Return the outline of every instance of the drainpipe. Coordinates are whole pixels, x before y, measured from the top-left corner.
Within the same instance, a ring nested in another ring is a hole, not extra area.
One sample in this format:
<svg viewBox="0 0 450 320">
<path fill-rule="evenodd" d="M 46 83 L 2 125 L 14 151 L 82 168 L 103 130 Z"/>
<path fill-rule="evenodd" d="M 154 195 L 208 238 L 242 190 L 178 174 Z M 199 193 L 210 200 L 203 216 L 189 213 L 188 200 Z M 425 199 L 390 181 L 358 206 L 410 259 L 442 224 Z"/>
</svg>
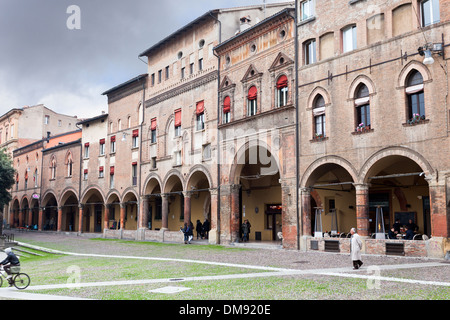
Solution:
<svg viewBox="0 0 450 320">
<path fill-rule="evenodd" d="M 221 182 L 220 165 L 221 161 L 220 159 L 221 155 L 220 148 L 220 134 L 219 130 L 220 120 L 220 97 L 219 93 L 220 87 L 220 64 L 221 60 L 219 56 L 213 50 L 213 54 L 217 57 L 218 61 L 217 80 L 217 139 L 217 227 L 217 244 L 220 244 L 220 202 L 221 204 L 220 197 L 220 180 Z M 222 41 L 222 25 L 220 20 L 213 15 L 210 10 L 209 14 L 212 18 L 218 22 L 219 26 L 219 45 Z"/>
<path fill-rule="evenodd" d="M 299 174 L 299 170 L 300 158 L 299 160 L 300 150 L 299 122 L 298 103 L 298 90 L 299 86 L 298 67 L 298 61 L 299 56 L 298 51 L 299 51 L 298 44 L 298 29 L 297 22 L 298 4 L 298 0 L 295 3 L 295 11 L 294 16 L 290 16 L 294 19 L 295 33 L 295 59 L 294 63 L 295 69 L 295 103 L 294 101 L 295 109 L 295 136 L 296 144 L 295 148 L 296 166 L 296 203 L 297 241 L 297 250 L 300 250 L 300 218 L 299 201 L 300 203 L 299 194 L 300 181 Z"/>
</svg>

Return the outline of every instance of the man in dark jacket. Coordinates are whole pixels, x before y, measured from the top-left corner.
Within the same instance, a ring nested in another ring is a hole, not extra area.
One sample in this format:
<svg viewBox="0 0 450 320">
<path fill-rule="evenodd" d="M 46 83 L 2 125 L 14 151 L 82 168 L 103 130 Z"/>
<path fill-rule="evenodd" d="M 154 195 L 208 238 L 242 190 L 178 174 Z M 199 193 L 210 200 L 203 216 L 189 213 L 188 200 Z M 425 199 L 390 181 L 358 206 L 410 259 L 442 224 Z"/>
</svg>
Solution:
<svg viewBox="0 0 450 320">
<path fill-rule="evenodd" d="M 4 249 L 7 256 L 1 263 L 0 261 L 0 265 L 4 266 L 4 270 L 8 275 L 7 279 L 11 287 L 12 285 L 12 272 L 16 273 L 20 272 L 20 262 L 17 256 L 13 253 L 11 248 Z"/>
</svg>

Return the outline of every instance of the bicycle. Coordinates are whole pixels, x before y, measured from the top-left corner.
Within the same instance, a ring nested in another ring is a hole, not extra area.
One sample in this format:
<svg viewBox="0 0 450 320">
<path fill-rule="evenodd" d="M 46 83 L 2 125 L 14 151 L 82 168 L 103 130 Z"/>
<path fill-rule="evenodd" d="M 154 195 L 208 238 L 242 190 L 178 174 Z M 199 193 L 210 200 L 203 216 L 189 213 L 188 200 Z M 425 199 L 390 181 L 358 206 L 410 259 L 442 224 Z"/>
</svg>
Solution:
<svg viewBox="0 0 450 320">
<path fill-rule="evenodd" d="M 29 286 L 30 282 L 30 278 L 26 273 L 22 273 L 18 272 L 20 273 L 13 273 L 12 276 L 13 285 L 19 290 L 23 290 L 27 288 Z M 4 270 L 3 266 L 0 266 L 0 276 L 1 274 L 0 281 L 0 289 L 3 285 L 3 278 L 7 279 L 6 271 L 5 273 Z"/>
</svg>

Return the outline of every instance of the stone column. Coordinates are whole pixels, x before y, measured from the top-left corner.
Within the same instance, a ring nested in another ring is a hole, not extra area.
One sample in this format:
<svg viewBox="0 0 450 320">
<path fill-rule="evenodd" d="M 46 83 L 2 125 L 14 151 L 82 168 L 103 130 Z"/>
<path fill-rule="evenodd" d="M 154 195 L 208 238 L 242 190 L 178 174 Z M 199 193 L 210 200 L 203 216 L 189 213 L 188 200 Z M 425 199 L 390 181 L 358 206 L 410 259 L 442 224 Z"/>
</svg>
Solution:
<svg viewBox="0 0 450 320">
<path fill-rule="evenodd" d="M 240 228 L 240 208 L 239 204 L 240 196 L 240 190 L 241 186 L 239 185 L 232 185 L 231 188 L 231 194 L 230 192 L 231 200 L 231 208 L 230 227 L 231 231 L 230 229 L 231 242 L 239 242 Z"/>
<path fill-rule="evenodd" d="M 185 223 L 189 223 L 191 220 L 191 199 L 192 193 L 188 191 L 189 192 L 183 192 L 184 200 L 184 221 Z"/>
<path fill-rule="evenodd" d="M 19 209 L 19 223 L 18 227 L 22 227 L 23 225 L 24 215 L 24 211 L 25 213 L 26 209 Z"/>
<path fill-rule="evenodd" d="M 148 218 L 149 204 L 149 200 L 148 196 L 143 196 L 141 197 L 140 206 L 139 227 L 139 228 L 144 229 L 148 229 Z"/>
<path fill-rule="evenodd" d="M 43 208 L 41 207 L 39 208 L 38 225 L 38 231 L 42 231 L 43 229 Z"/>
<path fill-rule="evenodd" d="M 81 233 L 82 233 L 83 225 L 83 218 L 84 206 L 85 205 L 81 204 L 79 206 L 79 221 L 78 232 Z"/>
<path fill-rule="evenodd" d="M 357 233 L 362 237 L 369 237 L 370 233 L 369 214 L 369 184 L 354 184 L 356 191 L 356 217 L 357 223 L 356 227 L 357 229 Z"/>
<path fill-rule="evenodd" d="M 171 197 L 167 194 L 163 194 L 161 195 L 162 199 L 162 226 L 161 231 L 169 230 L 168 229 L 168 222 L 169 204 L 169 197 Z"/>
<path fill-rule="evenodd" d="M 110 211 L 111 205 L 107 204 L 105 205 L 104 222 L 104 228 L 105 230 L 109 229 L 109 223 Z"/>
<path fill-rule="evenodd" d="M 301 217 L 302 229 L 302 236 L 311 236 L 311 203 L 311 189 L 309 188 L 302 188 L 301 191 Z"/>
<path fill-rule="evenodd" d="M 34 208 L 29 208 L 28 221 L 29 222 L 27 222 L 29 226 L 31 226 L 33 222 L 33 216 Z"/>
<path fill-rule="evenodd" d="M 449 238 L 450 236 L 450 214 L 447 210 L 447 205 L 448 201 L 446 193 L 446 188 L 445 184 L 441 184 L 430 182 L 435 179 L 427 179 L 429 183 L 430 207 L 431 229 L 431 233 L 432 237 L 436 237 Z"/>
<path fill-rule="evenodd" d="M 210 227 L 209 238 L 209 242 L 214 244 L 218 244 L 219 239 L 217 235 L 217 233 L 219 230 L 219 226 L 217 214 L 218 204 L 218 190 L 216 189 L 210 189 L 211 203 L 211 216 Z"/>
<path fill-rule="evenodd" d="M 61 232 L 62 226 L 62 207 L 58 207 L 58 211 L 57 218 L 58 219 L 57 224 L 57 232 Z"/>
<path fill-rule="evenodd" d="M 121 230 L 125 230 L 125 224 L 126 204 L 122 203 L 120 205 L 120 228 Z"/>
</svg>

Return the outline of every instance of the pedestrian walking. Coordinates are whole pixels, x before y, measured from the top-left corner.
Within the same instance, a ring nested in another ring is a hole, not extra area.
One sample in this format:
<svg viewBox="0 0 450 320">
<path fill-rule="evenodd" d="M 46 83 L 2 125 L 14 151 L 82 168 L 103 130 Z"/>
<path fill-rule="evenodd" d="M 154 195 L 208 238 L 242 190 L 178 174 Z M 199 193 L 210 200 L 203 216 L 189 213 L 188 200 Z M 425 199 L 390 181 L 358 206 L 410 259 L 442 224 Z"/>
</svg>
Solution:
<svg viewBox="0 0 450 320">
<path fill-rule="evenodd" d="M 351 241 L 351 258 L 353 262 L 353 269 L 355 270 L 359 269 L 362 265 L 363 263 L 361 260 L 361 256 L 362 242 L 360 236 L 356 233 L 356 229 L 352 228 L 350 231 L 351 236 L 352 234 Z"/>
<path fill-rule="evenodd" d="M 203 238 L 203 226 L 200 220 L 197 220 L 196 226 L 197 236 L 197 241 L 199 237 L 199 235 L 202 240 Z"/>
<path fill-rule="evenodd" d="M 205 220 L 202 227 L 203 229 L 202 228 L 203 236 L 206 240 L 207 239 L 209 238 L 210 224 L 208 220 L 209 219 L 205 219 Z"/>
</svg>

